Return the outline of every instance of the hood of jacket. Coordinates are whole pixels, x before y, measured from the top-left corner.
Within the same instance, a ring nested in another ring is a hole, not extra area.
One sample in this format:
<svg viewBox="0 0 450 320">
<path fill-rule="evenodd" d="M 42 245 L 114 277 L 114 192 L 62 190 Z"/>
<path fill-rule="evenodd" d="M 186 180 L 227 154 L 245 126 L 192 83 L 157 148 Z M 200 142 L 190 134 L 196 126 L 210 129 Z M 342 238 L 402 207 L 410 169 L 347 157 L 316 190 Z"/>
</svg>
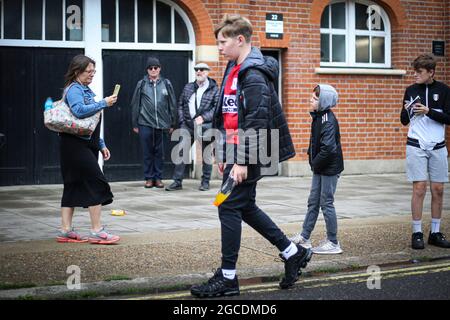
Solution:
<svg viewBox="0 0 450 320">
<path fill-rule="evenodd" d="M 278 79 L 279 71 L 278 63 L 276 59 L 272 57 L 268 56 L 263 56 L 260 50 L 256 47 L 252 47 L 251 52 L 243 62 L 240 71 L 241 74 L 246 70 L 250 68 L 255 68 L 261 71 L 267 76 L 270 81 L 275 81 Z"/>
<path fill-rule="evenodd" d="M 319 84 L 320 90 L 319 103 L 317 112 L 322 112 L 330 109 L 336 106 L 336 105 L 338 101 L 338 94 L 334 87 L 330 85 L 323 84 Z"/>
</svg>

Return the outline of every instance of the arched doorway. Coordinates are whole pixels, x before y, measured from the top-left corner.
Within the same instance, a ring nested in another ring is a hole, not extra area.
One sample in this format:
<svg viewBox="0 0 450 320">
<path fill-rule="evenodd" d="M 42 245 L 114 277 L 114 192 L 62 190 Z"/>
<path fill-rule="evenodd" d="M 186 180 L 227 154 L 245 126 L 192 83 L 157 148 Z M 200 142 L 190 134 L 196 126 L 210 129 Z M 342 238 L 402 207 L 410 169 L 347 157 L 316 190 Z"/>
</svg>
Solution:
<svg viewBox="0 0 450 320">
<path fill-rule="evenodd" d="M 110 181 L 137 180 L 143 179 L 142 166 L 142 152 L 137 135 L 132 131 L 130 102 L 137 82 L 145 76 L 145 62 L 149 55 L 157 56 L 162 64 L 161 75 L 170 80 L 174 87 L 177 100 L 184 86 L 191 78 L 191 69 L 195 47 L 195 41 L 194 30 L 188 17 L 178 5 L 168 0 L 113 0 L 102 0 L 102 40 L 103 86 L 104 96 L 109 95 L 115 84 L 121 84 L 121 89 L 116 109 L 106 114 L 104 124 L 104 136 L 113 157 L 103 165 L 105 174 Z M 167 132 L 164 138 L 164 162 L 163 179 L 171 178 L 174 165 L 171 161 L 170 156 L 173 145 Z M 186 173 L 191 169 L 187 166 Z"/>
<path fill-rule="evenodd" d="M 112 152 L 112 159 L 106 163 L 105 172 L 111 180 L 128 180 L 141 179 L 141 169 L 140 148 L 137 137 L 131 131 L 129 103 L 137 80 L 144 75 L 145 60 L 149 54 L 159 55 L 164 68 L 161 74 L 171 80 L 178 95 L 191 76 L 192 64 L 195 57 L 196 40 L 190 19 L 180 6 L 169 0 L 45 0 L 33 1 L 11 0 L 1 1 L 0 42 L 0 70 L 14 70 L 14 72 L 0 72 L 0 82 L 4 84 L 0 91 L 0 133 L 6 134 L 6 143 L 0 151 L 0 185 L 61 183 L 58 148 L 59 136 L 44 127 L 42 108 L 46 98 L 60 99 L 64 82 L 63 78 L 71 58 L 77 54 L 83 53 L 95 59 L 97 72 L 91 87 L 99 99 L 110 94 L 115 83 L 120 83 L 122 87 L 117 105 L 113 109 L 105 110 L 103 125 L 105 141 Z M 166 157 L 165 178 L 170 177 L 171 171 L 170 158 Z M 166 137 L 166 155 L 170 147 Z"/>
</svg>

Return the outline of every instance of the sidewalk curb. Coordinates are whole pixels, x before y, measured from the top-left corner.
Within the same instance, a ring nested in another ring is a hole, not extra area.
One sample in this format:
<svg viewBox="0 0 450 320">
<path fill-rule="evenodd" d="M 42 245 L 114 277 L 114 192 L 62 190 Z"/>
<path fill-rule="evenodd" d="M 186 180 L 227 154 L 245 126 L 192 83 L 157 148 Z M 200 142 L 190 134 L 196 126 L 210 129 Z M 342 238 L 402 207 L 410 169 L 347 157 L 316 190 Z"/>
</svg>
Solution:
<svg viewBox="0 0 450 320">
<path fill-rule="evenodd" d="M 69 290 L 66 285 L 50 286 L 4 290 L 0 290 L 0 300 L 54 300 L 60 299 L 65 300 L 90 299 L 102 297 L 113 298 L 116 296 L 126 296 L 152 294 L 167 292 L 175 292 L 188 290 L 192 284 L 203 282 L 210 277 L 213 273 L 192 273 L 194 274 L 178 275 L 167 277 L 150 277 L 138 278 L 131 280 L 124 280 L 104 281 L 81 284 L 81 288 L 77 289 Z M 450 255 L 442 255 L 424 260 L 411 258 L 410 253 L 404 252 L 396 252 L 398 253 L 379 254 L 375 254 L 365 258 L 364 261 L 379 261 L 380 256 L 391 256 L 391 258 L 385 262 L 376 264 L 369 263 L 362 265 L 355 262 L 364 260 L 357 257 L 351 257 L 338 261 L 332 261 L 328 260 L 311 262 L 302 277 L 309 277 L 317 273 L 320 274 L 344 272 L 349 272 L 359 270 L 364 270 L 373 265 L 377 265 L 381 268 L 397 265 L 402 265 L 437 261 L 450 259 Z M 243 269 L 239 271 L 241 286 L 251 285 L 278 281 L 284 272 L 283 265 L 280 263 L 279 267 Z M 327 269 L 332 271 L 327 273 Z M 298 283 L 302 283 L 300 278 Z"/>
</svg>

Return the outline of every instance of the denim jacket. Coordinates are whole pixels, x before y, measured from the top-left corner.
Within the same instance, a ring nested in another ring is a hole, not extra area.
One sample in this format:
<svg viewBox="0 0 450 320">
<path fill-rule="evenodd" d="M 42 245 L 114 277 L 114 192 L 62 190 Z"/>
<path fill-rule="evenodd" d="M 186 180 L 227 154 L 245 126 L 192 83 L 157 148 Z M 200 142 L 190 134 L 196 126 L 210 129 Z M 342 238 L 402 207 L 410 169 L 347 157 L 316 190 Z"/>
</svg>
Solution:
<svg viewBox="0 0 450 320">
<path fill-rule="evenodd" d="M 66 102 L 69 106 L 74 116 L 81 119 L 91 116 L 95 114 L 99 111 L 107 107 L 107 103 L 104 99 L 97 103 L 94 99 L 95 95 L 93 91 L 87 86 L 81 84 L 77 82 L 74 82 L 65 89 L 66 94 L 65 99 Z M 104 140 L 100 138 L 99 140 L 100 146 L 100 150 L 106 147 Z M 81 138 L 86 140 L 90 140 L 92 136 L 78 136 Z"/>
</svg>

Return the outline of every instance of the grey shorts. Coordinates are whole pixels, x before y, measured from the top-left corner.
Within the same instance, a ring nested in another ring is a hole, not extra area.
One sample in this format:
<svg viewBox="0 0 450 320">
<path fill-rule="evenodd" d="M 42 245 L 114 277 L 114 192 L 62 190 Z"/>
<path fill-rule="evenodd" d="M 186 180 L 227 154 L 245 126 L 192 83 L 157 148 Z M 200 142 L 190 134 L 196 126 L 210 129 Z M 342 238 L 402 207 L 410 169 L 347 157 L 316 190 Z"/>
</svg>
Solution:
<svg viewBox="0 0 450 320">
<path fill-rule="evenodd" d="M 448 152 L 446 147 L 435 150 L 431 150 L 427 151 L 417 147 L 406 145 L 406 172 L 408 181 L 412 182 L 419 181 L 429 181 L 433 182 L 444 183 L 449 181 L 448 174 Z"/>
</svg>

